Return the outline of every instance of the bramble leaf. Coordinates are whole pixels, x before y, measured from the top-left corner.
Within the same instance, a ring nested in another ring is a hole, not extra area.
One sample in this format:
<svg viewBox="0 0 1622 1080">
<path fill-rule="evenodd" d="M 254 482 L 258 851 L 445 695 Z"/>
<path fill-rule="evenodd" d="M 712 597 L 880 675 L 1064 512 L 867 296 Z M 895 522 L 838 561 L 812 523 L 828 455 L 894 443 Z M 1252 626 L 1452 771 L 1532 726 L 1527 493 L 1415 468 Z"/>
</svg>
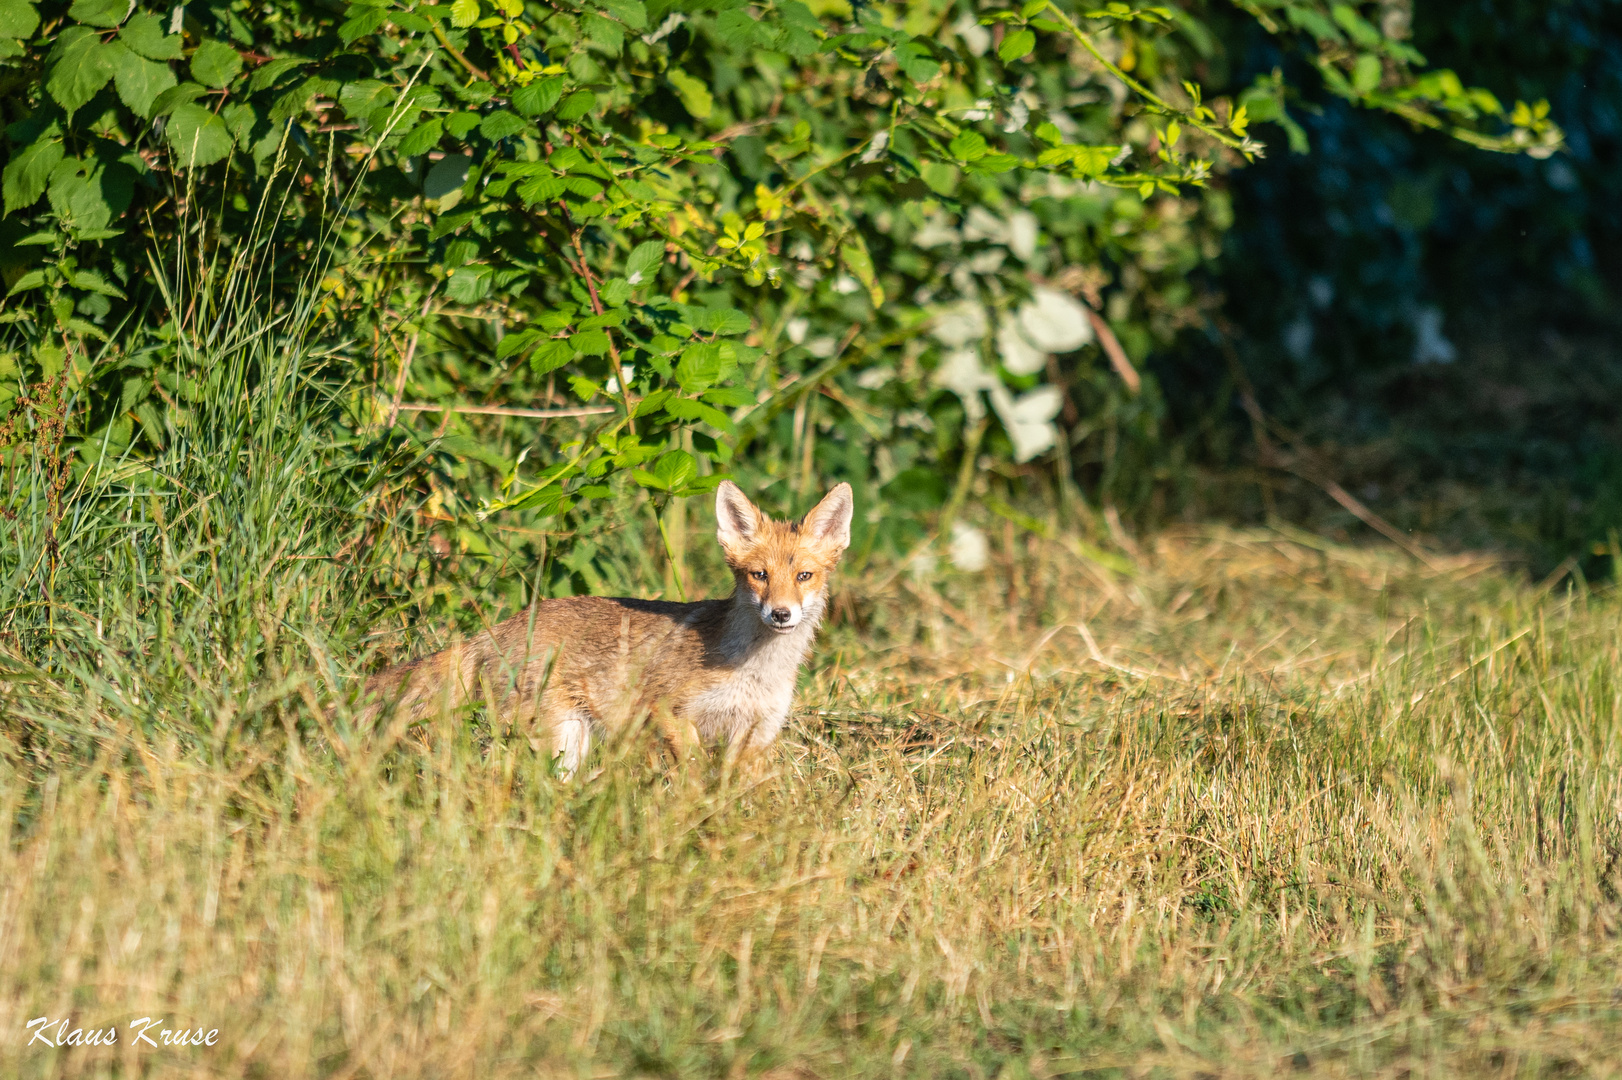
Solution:
<svg viewBox="0 0 1622 1080">
<path fill-rule="evenodd" d="M 61 139 L 51 134 L 18 151 L 4 168 L 3 183 L 4 214 L 33 205 L 44 192 L 52 171 L 65 155 Z"/>
<path fill-rule="evenodd" d="M 194 78 L 203 85 L 216 88 L 225 88 L 240 72 L 244 63 L 236 49 L 225 43 L 215 40 L 207 40 L 202 43 L 192 55 L 190 69 Z"/>
<path fill-rule="evenodd" d="M 233 143 L 232 136 L 221 118 L 198 104 L 186 103 L 175 107 L 169 117 L 164 134 L 180 167 L 199 167 L 215 163 L 230 154 Z"/>
<path fill-rule="evenodd" d="M 81 26 L 70 26 L 61 32 L 47 61 L 46 90 L 70 117 L 88 102 L 114 76 L 113 51 L 103 44 L 97 31 Z"/>
</svg>

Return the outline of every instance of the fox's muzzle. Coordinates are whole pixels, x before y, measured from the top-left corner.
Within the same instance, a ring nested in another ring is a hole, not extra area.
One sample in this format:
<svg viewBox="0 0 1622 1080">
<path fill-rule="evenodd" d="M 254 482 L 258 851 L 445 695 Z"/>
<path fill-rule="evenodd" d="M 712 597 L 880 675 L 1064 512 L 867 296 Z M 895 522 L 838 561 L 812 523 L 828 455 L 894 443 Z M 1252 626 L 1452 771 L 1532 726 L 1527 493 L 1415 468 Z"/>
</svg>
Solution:
<svg viewBox="0 0 1622 1080">
<path fill-rule="evenodd" d="M 803 614 L 803 608 L 797 604 L 790 606 L 776 606 L 762 605 L 760 613 L 763 621 L 772 629 L 779 632 L 786 632 L 795 628 L 799 623 Z"/>
</svg>

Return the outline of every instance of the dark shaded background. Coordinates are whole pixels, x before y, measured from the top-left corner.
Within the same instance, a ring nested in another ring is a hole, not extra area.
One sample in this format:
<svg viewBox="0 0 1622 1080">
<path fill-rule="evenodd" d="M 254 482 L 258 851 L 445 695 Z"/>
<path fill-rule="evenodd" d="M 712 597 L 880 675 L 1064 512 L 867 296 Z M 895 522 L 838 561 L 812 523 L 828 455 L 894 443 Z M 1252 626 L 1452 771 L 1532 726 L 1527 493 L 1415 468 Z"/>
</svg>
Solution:
<svg viewBox="0 0 1622 1080">
<path fill-rule="evenodd" d="M 1570 149 L 1545 161 L 1487 154 L 1387 117 L 1353 109 L 1320 91 L 1315 73 L 1238 19 L 1228 25 L 1235 88 L 1280 65 L 1300 93 L 1290 110 L 1311 138 L 1310 154 L 1289 154 L 1279 128 L 1262 128 L 1275 154 L 1231 178 L 1236 220 L 1215 286 L 1224 296 L 1223 319 L 1263 409 L 1321 451 L 1339 481 L 1395 523 L 1447 546 L 1495 547 L 1522 557 L 1536 574 L 1577 555 L 1581 572 L 1611 576 L 1616 529 L 1622 526 L 1622 195 L 1622 0 L 1418 0 L 1412 40 L 1433 65 L 1451 67 L 1507 102 L 1548 98 Z M 1256 464 L 1256 446 L 1235 399 L 1232 368 L 1212 333 L 1155 365 L 1185 449 L 1208 477 L 1192 510 L 1253 518 L 1268 513 L 1354 535 L 1365 529 L 1313 485 Z"/>
</svg>

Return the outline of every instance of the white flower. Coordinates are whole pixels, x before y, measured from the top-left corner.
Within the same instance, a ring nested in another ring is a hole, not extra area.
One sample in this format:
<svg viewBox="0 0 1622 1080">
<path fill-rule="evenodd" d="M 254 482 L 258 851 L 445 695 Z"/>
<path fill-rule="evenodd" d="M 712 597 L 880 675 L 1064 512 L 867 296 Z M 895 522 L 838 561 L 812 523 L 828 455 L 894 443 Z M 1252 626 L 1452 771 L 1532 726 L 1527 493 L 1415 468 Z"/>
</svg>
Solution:
<svg viewBox="0 0 1622 1080">
<path fill-rule="evenodd" d="M 881 130 L 874 135 L 868 148 L 859 159 L 861 163 L 871 163 L 879 158 L 884 152 L 888 143 L 890 134 L 888 130 Z"/>
<path fill-rule="evenodd" d="M 643 35 L 642 40 L 649 44 L 654 44 L 668 36 L 686 21 L 686 15 L 678 13 L 668 16 L 652 34 Z"/>
<path fill-rule="evenodd" d="M 619 376 L 609 378 L 605 385 L 606 393 L 615 394 L 620 392 L 621 380 L 628 387 L 634 379 L 634 368 L 630 365 L 622 365 Z"/>
<path fill-rule="evenodd" d="M 1016 99 L 1008 112 L 1008 121 L 1003 128 L 1004 133 L 1013 133 L 1024 128 L 1029 119 L 1030 111 L 1028 106 L 1022 99 Z"/>
<path fill-rule="evenodd" d="M 1013 375 L 1031 375 L 1041 371 L 1046 367 L 1047 354 L 1030 343 L 1021 332 L 1017 323 L 1011 319 L 1004 319 L 1000 325 L 995 339 L 1000 363 Z"/>
<path fill-rule="evenodd" d="M 945 215 L 936 214 L 927 218 L 923 226 L 913 234 L 912 241 L 917 247 L 926 248 L 959 243 L 960 235 L 948 222 Z"/>
<path fill-rule="evenodd" d="M 948 556 L 953 566 L 960 571 L 975 573 L 985 569 L 989 561 L 989 545 L 985 534 L 975 527 L 957 520 L 952 526 L 952 537 L 948 550 Z"/>
<path fill-rule="evenodd" d="M 838 340 L 831 336 L 822 336 L 808 342 L 805 346 L 811 355 L 819 359 L 825 359 L 834 355 L 838 350 Z"/>
<path fill-rule="evenodd" d="M 997 272 L 1001 267 L 1006 257 L 1007 252 L 999 248 L 993 248 L 977 253 L 964 264 L 971 272 L 979 274 L 992 274 Z"/>
<path fill-rule="evenodd" d="M 842 295 L 848 295 L 856 293 L 861 287 L 854 277 L 844 274 L 840 274 L 833 284 L 834 291 Z"/>
<path fill-rule="evenodd" d="M 1011 253 L 1022 261 L 1029 262 L 1036 252 L 1038 236 L 1038 221 L 1034 214 L 1027 211 L 1018 211 L 1009 217 L 1006 243 Z"/>
<path fill-rule="evenodd" d="M 1062 407 L 1062 393 L 1054 386 L 1041 386 L 1015 399 L 999 384 L 990 394 L 993 408 L 1002 422 L 1013 444 L 1016 461 L 1022 463 L 1028 461 L 1057 444 L 1058 432 L 1052 421 Z"/>
<path fill-rule="evenodd" d="M 949 346 L 960 346 L 982 338 L 989 327 L 984 307 L 979 302 L 969 299 L 963 299 L 938 309 L 932 332 L 936 339 Z"/>
<path fill-rule="evenodd" d="M 888 384 L 894 376 L 894 369 L 887 365 L 880 365 L 863 371 L 855 380 L 855 384 L 862 389 L 871 390 L 877 390 Z"/>
<path fill-rule="evenodd" d="M 986 240 L 996 243 L 1004 243 L 1007 236 L 1007 226 L 1002 220 L 980 205 L 971 207 L 964 219 L 962 231 L 964 239 L 969 241 Z"/>
<path fill-rule="evenodd" d="M 983 56 L 991 45 L 991 33 L 988 28 L 980 25 L 976 16 L 972 13 L 965 13 L 952 27 L 953 31 L 962 41 L 966 49 L 974 56 Z"/>
<path fill-rule="evenodd" d="M 1454 362 L 1457 357 L 1457 348 L 1443 333 L 1443 312 L 1438 308 L 1433 306 L 1419 309 L 1413 317 L 1415 340 L 1412 362 L 1417 365 L 1434 363 L 1445 364 Z"/>
<path fill-rule="evenodd" d="M 792 344 L 798 345 L 803 343 L 810 326 L 809 318 L 802 317 L 796 317 L 789 320 L 785 328 L 786 335 Z"/>
<path fill-rule="evenodd" d="M 1055 353 L 1069 352 L 1091 341 L 1093 332 L 1086 310 L 1078 301 L 1066 294 L 1047 287 L 1039 287 L 1033 290 L 1032 298 L 1019 308 L 1018 320 L 1025 337 L 1038 348 Z"/>
<path fill-rule="evenodd" d="M 967 417 L 974 422 L 985 416 L 986 410 L 979 393 L 986 390 L 1006 392 L 996 377 L 984 369 L 977 348 L 962 348 L 949 353 L 934 374 L 935 382 L 953 392 L 962 400 Z"/>
</svg>

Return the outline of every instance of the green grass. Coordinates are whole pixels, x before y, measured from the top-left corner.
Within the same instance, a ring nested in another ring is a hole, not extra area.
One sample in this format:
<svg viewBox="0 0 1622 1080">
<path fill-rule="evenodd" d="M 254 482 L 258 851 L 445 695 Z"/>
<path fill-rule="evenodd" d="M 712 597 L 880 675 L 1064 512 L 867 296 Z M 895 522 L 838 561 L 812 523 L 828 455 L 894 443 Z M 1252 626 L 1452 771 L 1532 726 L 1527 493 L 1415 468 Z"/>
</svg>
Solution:
<svg viewBox="0 0 1622 1080">
<path fill-rule="evenodd" d="M 638 733 L 598 751 L 579 782 L 558 784 L 522 733 L 453 715 L 413 732 L 363 733 L 326 709 L 365 667 L 435 637 L 372 636 L 389 609 L 372 595 L 406 551 L 381 542 L 362 467 L 320 436 L 315 390 L 293 379 L 298 342 L 250 336 L 157 460 L 104 464 L 75 478 L 49 546 L 48 446 L 7 458 L 9 514 L 0 519 L 0 1073 L 23 1076 L 770 1077 L 1154 1075 L 1601 1075 L 1621 1072 L 1622 692 L 1618 599 L 1609 593 L 1540 593 L 1483 558 L 1424 569 L 1398 552 L 1344 548 L 1304 534 L 1207 530 L 1161 536 L 1126 575 L 1085 560 L 1067 542 L 1000 532 L 992 565 L 980 575 L 892 576 L 880 566 L 840 583 L 836 613 L 803 683 L 794 720 L 763 775 L 731 776 L 714 759 L 670 764 Z M 216 1045 L 181 1050 L 131 1045 L 136 1017 L 219 1031 Z M 29 1048 L 28 1019 L 120 1031 L 113 1047 Z"/>
</svg>

